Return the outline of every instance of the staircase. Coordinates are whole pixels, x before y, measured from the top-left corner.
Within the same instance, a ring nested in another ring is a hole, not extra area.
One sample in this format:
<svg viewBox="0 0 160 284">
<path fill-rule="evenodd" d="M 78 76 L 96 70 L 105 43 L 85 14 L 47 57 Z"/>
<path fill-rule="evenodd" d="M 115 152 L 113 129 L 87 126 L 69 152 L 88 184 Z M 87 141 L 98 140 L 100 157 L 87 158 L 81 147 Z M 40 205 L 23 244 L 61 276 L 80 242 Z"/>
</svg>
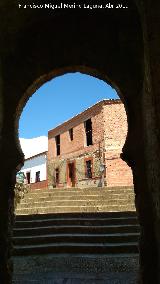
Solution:
<svg viewBox="0 0 160 284">
<path fill-rule="evenodd" d="M 133 188 L 123 188 L 108 188 L 70 189 L 36 190 L 27 193 L 25 197 L 18 206 L 16 210 L 16 220 L 13 239 L 14 243 L 14 255 L 20 255 L 43 254 L 53 253 L 86 254 L 115 254 L 138 253 L 138 246 L 139 228 L 135 211 Z"/>
</svg>

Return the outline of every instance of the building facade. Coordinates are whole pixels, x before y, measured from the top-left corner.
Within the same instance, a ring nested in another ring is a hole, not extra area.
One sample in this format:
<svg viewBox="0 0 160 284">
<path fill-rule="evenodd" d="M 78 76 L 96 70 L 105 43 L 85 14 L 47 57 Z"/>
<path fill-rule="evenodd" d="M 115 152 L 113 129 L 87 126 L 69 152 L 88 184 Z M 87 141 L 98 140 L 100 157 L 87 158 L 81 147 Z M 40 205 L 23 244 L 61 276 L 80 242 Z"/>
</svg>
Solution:
<svg viewBox="0 0 160 284">
<path fill-rule="evenodd" d="M 47 188 L 48 184 L 47 179 L 47 172 L 46 168 L 47 160 L 47 151 L 40 153 L 25 159 L 24 165 L 21 170 L 21 172 L 23 172 L 25 176 L 25 183 L 30 184 L 31 189 L 43 188 Z"/>
<path fill-rule="evenodd" d="M 103 100 L 48 132 L 48 156 L 47 160 L 48 182 L 50 188 L 59 187 L 96 187 L 105 185 L 106 186 L 126 186 L 133 185 L 133 181 L 131 169 L 127 165 L 120 157 L 127 133 L 127 120 L 124 106 L 120 100 Z"/>
</svg>

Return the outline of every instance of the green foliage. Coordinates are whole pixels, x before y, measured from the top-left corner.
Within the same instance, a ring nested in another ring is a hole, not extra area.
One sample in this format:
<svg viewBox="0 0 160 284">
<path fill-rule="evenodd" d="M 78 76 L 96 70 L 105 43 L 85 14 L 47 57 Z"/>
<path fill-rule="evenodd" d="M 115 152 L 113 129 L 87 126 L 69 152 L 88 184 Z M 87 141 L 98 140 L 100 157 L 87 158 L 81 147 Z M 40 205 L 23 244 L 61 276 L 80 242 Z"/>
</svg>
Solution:
<svg viewBox="0 0 160 284">
<path fill-rule="evenodd" d="M 20 203 L 21 199 L 23 199 L 25 194 L 29 191 L 30 187 L 28 184 L 20 183 L 16 182 L 15 187 L 15 192 L 14 205 L 16 209 L 18 203 Z"/>
</svg>

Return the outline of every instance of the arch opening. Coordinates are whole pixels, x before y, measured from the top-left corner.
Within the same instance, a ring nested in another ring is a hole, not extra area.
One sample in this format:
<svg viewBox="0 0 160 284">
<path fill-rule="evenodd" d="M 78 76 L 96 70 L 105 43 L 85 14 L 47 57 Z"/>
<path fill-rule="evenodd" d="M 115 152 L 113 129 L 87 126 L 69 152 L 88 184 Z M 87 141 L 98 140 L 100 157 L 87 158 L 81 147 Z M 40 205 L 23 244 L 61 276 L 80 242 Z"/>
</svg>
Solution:
<svg viewBox="0 0 160 284">
<path fill-rule="evenodd" d="M 116 209 L 112 208 L 116 205 L 111 203 L 112 209 L 109 210 L 105 209 L 104 198 L 108 198 L 103 195 L 105 191 L 101 192 L 103 188 L 113 188 L 113 196 L 119 193 L 114 189 L 118 187 L 120 191 L 124 187 L 132 187 L 133 183 L 131 171 L 120 158 L 120 154 L 127 134 L 127 120 L 124 106 L 120 100 L 105 100 L 105 95 L 103 100 L 84 110 L 72 118 L 49 131 L 48 136 L 49 145 L 47 157 L 47 175 L 48 180 L 47 185 L 48 188 L 53 194 L 57 189 L 64 194 L 60 197 L 62 198 L 65 194 L 63 189 L 77 188 L 82 189 L 92 187 L 93 193 L 88 191 L 91 199 L 85 200 L 81 193 L 82 202 L 86 201 L 85 207 L 82 203 L 83 210 L 77 211 L 80 213 L 88 213 L 88 219 L 90 214 L 97 213 L 101 216 L 106 213 L 110 213 L 107 218 L 112 216 L 111 211 L 117 217 Z M 27 182 L 31 185 L 34 194 L 38 186 L 42 185 L 42 190 L 46 191 L 46 183 L 38 183 L 42 181 L 37 180 L 37 172 L 40 172 L 36 164 L 36 173 L 34 170 L 34 182 L 31 182 L 31 166 L 26 165 L 21 169 L 25 173 Z M 135 210 L 135 208 L 121 204 L 123 209 L 119 215 L 122 219 L 123 211 L 126 211 L 125 216 L 130 211 Z M 54 211 L 52 207 L 52 211 L 46 213 L 47 219 L 50 213 L 63 214 L 67 212 Z M 34 165 L 34 160 L 37 156 L 28 158 L 26 162 Z M 124 200 L 128 203 L 134 192 L 125 193 L 128 199 Z M 93 204 L 97 199 L 101 199 L 95 210 Z M 32 210 L 30 215 L 38 213 L 37 207 Z M 75 214 L 75 205 L 72 204 L 72 211 L 69 213 Z M 99 189 L 99 197 L 94 191 L 95 187 Z M 90 216 L 96 221 L 98 214 Z M 75 137 L 82 131 L 83 137 Z M 84 149 L 79 149 L 81 142 Z M 57 145 L 61 145 L 59 153 Z M 92 131 L 92 140 L 90 137 L 90 131 Z M 87 142 L 87 132 L 89 132 L 89 137 Z M 22 212 L 26 214 L 27 211 L 22 209 Z M 102 132 L 103 138 L 98 135 Z M 74 140 L 76 140 L 76 144 L 73 146 Z M 103 127 L 101 130 L 102 120 L 103 122 Z M 71 143 L 73 148 L 70 151 Z M 72 203 L 76 203 L 74 198 Z M 76 176 L 76 179 L 71 179 Z M 56 141 L 58 136 L 58 142 Z M 120 198 L 124 198 L 122 195 Z M 78 149 L 76 148 L 78 144 Z M 102 172 L 103 165 L 104 167 Z"/>
<path fill-rule="evenodd" d="M 79 74 L 75 72 L 80 72 L 81 76 L 87 74 L 86 76 L 90 77 L 91 78 L 98 78 L 100 82 L 106 83 L 106 85 L 109 81 L 110 86 L 112 86 L 116 92 L 113 96 L 113 98 L 117 96 L 117 99 L 121 105 L 124 105 L 123 110 L 122 108 L 121 113 L 123 113 L 124 119 L 123 118 L 124 128 L 124 132 L 122 140 L 120 144 L 121 144 L 121 148 L 120 152 L 122 152 L 123 147 L 125 143 L 128 133 L 128 121 L 127 114 L 124 103 L 124 99 L 123 96 L 118 87 L 105 76 L 101 76 L 98 72 L 92 69 L 88 68 L 77 67 L 75 68 L 67 68 L 67 71 L 59 71 L 55 73 L 57 74 L 58 72 L 58 76 L 57 78 L 60 78 L 60 76 L 65 76 L 65 74 Z M 46 81 L 47 79 L 51 81 L 52 81 L 56 78 L 55 75 L 54 76 L 52 71 L 49 75 L 41 76 L 41 78 L 34 82 L 32 85 L 25 93 L 17 108 L 15 124 L 15 128 L 16 138 L 18 137 L 18 122 L 20 118 L 20 115 L 24 107 L 27 102 L 28 98 L 32 97 L 32 94 L 35 92 L 32 90 L 37 90 L 40 85 L 42 86 Z M 64 118 L 64 121 L 57 122 L 58 125 L 62 123 L 62 125 L 65 120 L 69 120 L 74 116 L 79 115 L 77 114 L 85 111 L 85 107 L 84 106 L 82 110 L 81 108 L 79 112 L 77 109 L 77 113 L 75 112 L 73 113 L 69 116 Z M 88 108 L 95 104 L 93 103 L 98 103 L 95 101 L 88 104 L 86 108 Z M 105 95 L 104 98 L 101 96 L 100 100 L 106 99 Z M 109 104 L 107 103 L 112 104 L 112 101 L 108 102 L 105 103 Z M 50 123 L 50 129 L 53 128 Z M 20 149 L 19 145 L 16 147 Z M 18 140 L 17 139 L 17 144 L 19 144 Z M 17 166 L 18 169 L 21 166 Z M 71 71 L 75 73 L 70 73 Z"/>
</svg>

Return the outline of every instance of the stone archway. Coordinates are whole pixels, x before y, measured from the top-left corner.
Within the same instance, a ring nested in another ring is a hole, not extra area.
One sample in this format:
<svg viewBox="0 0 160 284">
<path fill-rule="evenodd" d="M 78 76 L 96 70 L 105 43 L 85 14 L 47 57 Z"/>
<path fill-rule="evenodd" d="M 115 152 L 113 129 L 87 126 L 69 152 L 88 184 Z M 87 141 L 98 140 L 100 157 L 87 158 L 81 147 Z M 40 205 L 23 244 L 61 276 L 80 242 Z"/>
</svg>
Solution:
<svg viewBox="0 0 160 284">
<path fill-rule="evenodd" d="M 104 80 L 119 88 L 119 94 L 123 101 L 127 112 L 128 120 L 128 135 L 123 151 L 122 158 L 132 167 L 134 179 L 137 209 L 141 226 L 140 257 L 140 283 L 152 283 L 152 275 L 156 283 L 160 280 L 158 273 L 159 263 L 159 205 L 158 201 L 159 195 L 159 157 L 156 153 L 158 149 L 157 134 L 154 129 L 158 120 L 155 113 L 156 100 L 153 100 L 151 84 L 151 79 L 147 38 L 145 26 L 145 19 L 138 12 L 135 3 L 130 0 L 129 9 L 125 9 L 120 13 L 116 10 L 103 10 L 93 13 L 85 10 L 82 15 L 81 11 L 58 11 L 53 14 L 35 10 L 34 12 L 26 10 L 19 13 L 17 9 L 7 3 L 3 7 L 11 8 L 12 12 L 5 10 L 7 16 L 4 20 L 4 24 L 2 28 L 2 36 L 5 32 L 1 47 L 1 110 L 1 160 L 4 161 L 1 177 L 0 208 L 1 212 L 0 225 L 1 258 L 0 277 L 3 283 L 11 283 L 11 263 L 10 258 L 12 217 L 13 209 L 13 191 L 16 169 L 23 161 L 23 155 L 19 147 L 16 130 L 18 118 L 26 102 L 35 90 L 46 81 L 68 71 L 79 71 L 99 77 Z"/>
</svg>

